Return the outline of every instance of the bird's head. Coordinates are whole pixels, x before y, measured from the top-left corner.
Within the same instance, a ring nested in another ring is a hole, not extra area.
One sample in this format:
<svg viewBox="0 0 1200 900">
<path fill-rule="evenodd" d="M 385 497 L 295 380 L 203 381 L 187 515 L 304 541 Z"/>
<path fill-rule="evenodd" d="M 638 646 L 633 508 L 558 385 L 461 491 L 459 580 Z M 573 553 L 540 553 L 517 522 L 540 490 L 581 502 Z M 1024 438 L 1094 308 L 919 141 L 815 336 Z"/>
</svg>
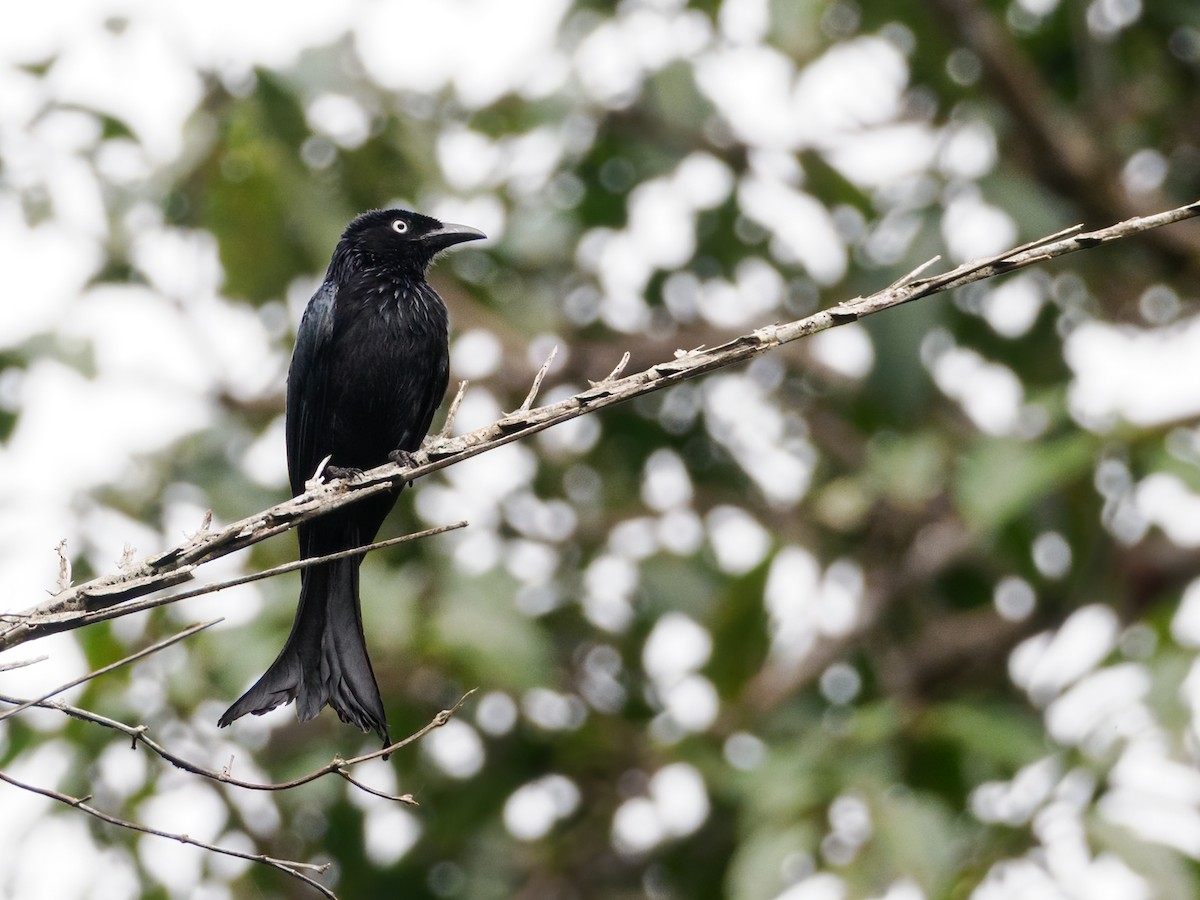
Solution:
<svg viewBox="0 0 1200 900">
<path fill-rule="evenodd" d="M 425 215 L 400 209 L 370 210 L 357 216 L 347 227 L 342 237 L 342 245 L 353 254 L 366 258 L 372 263 L 423 271 L 437 253 L 455 244 L 486 238 L 484 233 L 470 226 L 446 223 Z"/>
</svg>

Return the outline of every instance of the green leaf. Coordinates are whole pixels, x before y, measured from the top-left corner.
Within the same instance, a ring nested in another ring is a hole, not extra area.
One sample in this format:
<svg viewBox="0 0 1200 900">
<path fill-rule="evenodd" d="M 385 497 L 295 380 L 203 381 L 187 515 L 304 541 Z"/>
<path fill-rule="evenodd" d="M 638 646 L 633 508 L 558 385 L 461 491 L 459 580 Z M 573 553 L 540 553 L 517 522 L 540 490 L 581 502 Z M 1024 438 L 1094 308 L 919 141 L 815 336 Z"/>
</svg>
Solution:
<svg viewBox="0 0 1200 900">
<path fill-rule="evenodd" d="M 956 475 L 955 494 L 956 504 L 969 525 L 981 531 L 994 531 L 1029 510 L 1040 498 L 1090 474 L 1097 450 L 1095 439 L 1087 432 L 1076 432 L 1046 443 L 1035 443 L 1011 439 L 982 440 L 962 457 Z"/>
<path fill-rule="evenodd" d="M 942 491 L 946 475 L 946 452 L 942 441 L 937 434 L 922 430 L 909 434 L 886 433 L 878 435 L 868 446 L 868 456 L 864 479 L 894 504 L 905 509 L 920 509 Z"/>
<path fill-rule="evenodd" d="M 433 623 L 436 642 L 477 678 L 485 680 L 488 686 L 520 690 L 553 682 L 549 644 L 537 624 L 512 608 L 511 591 L 502 588 L 511 581 L 506 577 L 493 576 L 487 579 L 451 579 L 446 586 Z"/>
<path fill-rule="evenodd" d="M 1047 751 L 1045 736 L 1039 720 L 1027 710 L 996 704 L 981 705 L 958 702 L 944 702 L 931 708 L 922 720 L 922 729 L 925 736 L 942 738 L 960 745 L 965 757 L 984 759 L 1011 772 L 1044 756 Z"/>
<path fill-rule="evenodd" d="M 939 801 L 921 793 L 896 792 L 881 794 L 871 805 L 874 829 L 872 844 L 878 853 L 878 864 L 884 869 L 886 881 L 891 881 L 903 876 L 914 879 L 928 897 L 943 897 L 955 878 L 964 857 L 971 828 L 969 822 Z M 864 866 L 857 869 L 862 874 Z"/>
<path fill-rule="evenodd" d="M 819 836 L 811 825 L 797 825 L 786 829 L 759 827 L 742 839 L 731 860 L 726 878 L 727 896 L 732 900 L 768 900 L 778 896 L 788 883 L 786 872 L 793 867 L 798 875 L 803 873 L 807 865 L 812 865 L 819 841 Z"/>
</svg>

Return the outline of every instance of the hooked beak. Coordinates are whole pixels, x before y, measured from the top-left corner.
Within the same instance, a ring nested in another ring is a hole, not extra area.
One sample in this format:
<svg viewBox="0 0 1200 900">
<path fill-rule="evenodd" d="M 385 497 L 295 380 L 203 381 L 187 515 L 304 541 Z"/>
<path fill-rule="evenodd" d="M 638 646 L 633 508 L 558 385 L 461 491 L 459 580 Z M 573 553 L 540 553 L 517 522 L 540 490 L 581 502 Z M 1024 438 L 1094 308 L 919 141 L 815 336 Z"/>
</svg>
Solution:
<svg viewBox="0 0 1200 900">
<path fill-rule="evenodd" d="M 478 229 L 465 225 L 449 223 L 443 223 L 440 228 L 427 233 L 420 240 L 435 253 L 459 243 L 476 240 L 485 239 L 486 235 Z"/>
</svg>

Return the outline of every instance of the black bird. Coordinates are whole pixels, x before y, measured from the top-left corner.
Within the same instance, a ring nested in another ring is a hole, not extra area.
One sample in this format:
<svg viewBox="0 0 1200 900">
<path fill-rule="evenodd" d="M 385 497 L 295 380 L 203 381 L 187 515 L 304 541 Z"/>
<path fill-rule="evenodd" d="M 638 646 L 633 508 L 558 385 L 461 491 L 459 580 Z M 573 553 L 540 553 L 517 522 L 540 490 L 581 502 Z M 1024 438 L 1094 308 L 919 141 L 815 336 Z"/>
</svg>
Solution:
<svg viewBox="0 0 1200 900">
<path fill-rule="evenodd" d="M 445 392 L 448 376 L 448 318 L 445 304 L 425 279 L 426 268 L 437 253 L 457 243 L 485 238 L 482 231 L 400 209 L 366 211 L 349 224 L 335 250 L 323 283 L 311 299 L 300 322 L 287 380 L 286 445 L 292 495 L 300 494 L 326 458 L 325 473 L 338 477 L 377 466 L 391 459 L 402 462 L 421 445 Z M 262 677 L 218 721 L 222 728 L 247 713 L 260 714 L 296 699 L 299 720 L 313 719 L 327 703 L 343 721 L 378 733 L 386 746 L 389 742 L 385 713 L 364 640 L 359 595 L 360 556 L 303 568 L 299 603 L 292 630 L 279 656 Z M 310 558 L 370 544 L 397 499 L 398 489 L 350 505 L 297 527 L 301 558 Z"/>
</svg>

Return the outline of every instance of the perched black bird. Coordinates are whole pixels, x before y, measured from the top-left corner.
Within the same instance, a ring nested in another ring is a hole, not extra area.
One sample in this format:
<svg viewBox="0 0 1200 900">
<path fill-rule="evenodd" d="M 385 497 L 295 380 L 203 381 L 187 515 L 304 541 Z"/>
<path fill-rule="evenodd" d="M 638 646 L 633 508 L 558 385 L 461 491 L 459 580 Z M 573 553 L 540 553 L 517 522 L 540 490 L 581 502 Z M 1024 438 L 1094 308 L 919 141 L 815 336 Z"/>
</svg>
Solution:
<svg viewBox="0 0 1200 900">
<path fill-rule="evenodd" d="M 419 448 L 445 392 L 448 376 L 448 318 L 444 303 L 425 279 L 426 268 L 437 253 L 457 243 L 485 238 L 480 230 L 393 208 L 362 213 L 349 224 L 333 254 L 325 279 L 306 307 L 297 335 L 287 382 L 286 443 L 292 494 L 300 494 L 327 456 L 326 473 L 339 476 L 398 460 Z M 359 598 L 359 556 L 303 568 L 299 604 L 291 632 L 277 659 L 264 674 L 218 721 L 223 728 L 246 713 L 261 714 L 296 699 L 298 719 L 310 720 L 328 703 L 343 721 L 377 733 L 389 743 L 384 709 L 365 645 Z M 372 541 L 398 494 L 398 489 L 355 503 L 297 527 L 301 557 L 308 558 L 359 547 Z"/>
</svg>

